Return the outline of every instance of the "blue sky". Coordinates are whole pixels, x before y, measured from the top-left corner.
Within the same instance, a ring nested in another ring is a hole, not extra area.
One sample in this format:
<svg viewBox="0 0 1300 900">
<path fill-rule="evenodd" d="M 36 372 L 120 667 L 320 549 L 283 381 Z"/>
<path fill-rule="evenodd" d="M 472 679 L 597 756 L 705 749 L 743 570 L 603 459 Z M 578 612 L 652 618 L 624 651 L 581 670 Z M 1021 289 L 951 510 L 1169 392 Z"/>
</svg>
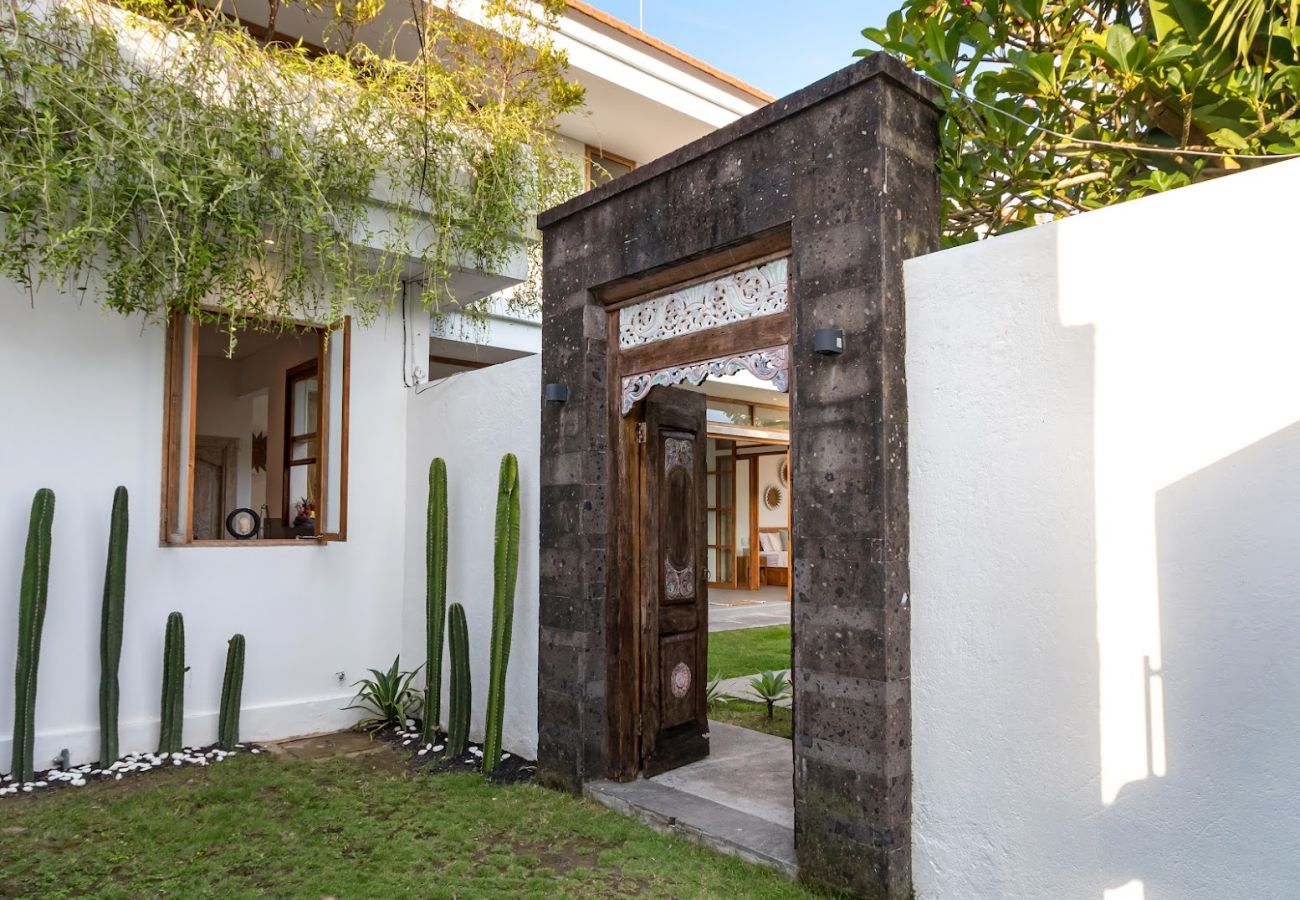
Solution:
<svg viewBox="0 0 1300 900">
<path fill-rule="evenodd" d="M 863 27 L 883 25 L 886 16 L 900 5 L 902 0 L 644 0 L 644 30 L 669 44 L 775 96 L 783 96 L 853 62 L 852 52 L 867 45 L 860 33 Z M 634 26 L 638 24 L 638 0 L 587 0 L 590 4 Z"/>
</svg>

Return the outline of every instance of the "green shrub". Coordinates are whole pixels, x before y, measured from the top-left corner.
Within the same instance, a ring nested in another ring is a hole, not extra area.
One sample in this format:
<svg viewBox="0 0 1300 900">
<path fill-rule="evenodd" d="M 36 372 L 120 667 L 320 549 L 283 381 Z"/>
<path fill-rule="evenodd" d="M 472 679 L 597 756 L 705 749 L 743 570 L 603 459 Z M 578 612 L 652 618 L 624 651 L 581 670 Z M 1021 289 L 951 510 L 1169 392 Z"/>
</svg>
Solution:
<svg viewBox="0 0 1300 900">
<path fill-rule="evenodd" d="M 360 687 L 351 704 L 343 709 L 361 709 L 371 714 L 358 722 L 356 728 L 370 732 L 379 731 L 387 727 L 404 728 L 408 717 L 412 717 L 421 709 L 422 699 L 419 692 L 410 687 L 418 671 L 400 671 L 400 655 L 386 672 L 370 669 L 373 678 L 364 678 L 353 684 Z"/>
</svg>

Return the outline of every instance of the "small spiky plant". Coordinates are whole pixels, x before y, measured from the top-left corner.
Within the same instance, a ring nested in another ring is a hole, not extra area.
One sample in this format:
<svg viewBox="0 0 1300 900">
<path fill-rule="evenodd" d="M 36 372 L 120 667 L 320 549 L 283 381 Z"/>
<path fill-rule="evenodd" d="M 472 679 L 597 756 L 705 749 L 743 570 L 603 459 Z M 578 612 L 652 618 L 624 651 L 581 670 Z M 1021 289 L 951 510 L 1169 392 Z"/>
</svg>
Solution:
<svg viewBox="0 0 1300 900">
<path fill-rule="evenodd" d="M 789 696 L 792 692 L 792 685 L 785 671 L 765 671 L 749 680 L 749 685 L 766 705 L 768 719 L 772 719 L 774 715 L 774 707 L 777 702 Z"/>
</svg>

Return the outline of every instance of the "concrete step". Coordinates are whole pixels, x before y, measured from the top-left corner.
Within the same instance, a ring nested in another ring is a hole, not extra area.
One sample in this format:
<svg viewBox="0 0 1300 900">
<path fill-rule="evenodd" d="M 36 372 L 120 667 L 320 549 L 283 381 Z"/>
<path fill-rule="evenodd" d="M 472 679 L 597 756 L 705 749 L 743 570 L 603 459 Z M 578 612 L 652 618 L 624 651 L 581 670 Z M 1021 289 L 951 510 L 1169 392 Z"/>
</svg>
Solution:
<svg viewBox="0 0 1300 900">
<path fill-rule="evenodd" d="M 624 783 L 605 781 L 590 782 L 584 786 L 584 793 L 594 800 L 625 815 L 638 819 L 660 833 L 676 834 L 713 850 L 781 871 L 793 879 L 797 872 L 794 849 L 794 834 L 792 829 L 704 798 L 651 780 L 640 780 Z"/>
</svg>

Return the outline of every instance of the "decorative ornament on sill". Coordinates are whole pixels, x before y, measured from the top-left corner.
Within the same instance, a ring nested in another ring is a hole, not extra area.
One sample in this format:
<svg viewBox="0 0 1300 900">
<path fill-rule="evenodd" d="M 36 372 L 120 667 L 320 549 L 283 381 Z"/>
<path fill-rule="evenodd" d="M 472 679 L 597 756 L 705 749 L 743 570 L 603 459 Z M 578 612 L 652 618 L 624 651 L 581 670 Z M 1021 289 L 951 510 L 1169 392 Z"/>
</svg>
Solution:
<svg viewBox="0 0 1300 900">
<path fill-rule="evenodd" d="M 786 391 L 789 385 L 788 362 L 788 349 L 785 345 L 686 364 L 623 377 L 622 382 L 622 394 L 621 411 L 624 416 L 657 385 L 673 386 L 686 382 L 699 387 L 709 376 L 720 377 L 746 371 L 761 380 L 771 381 L 777 391 Z"/>
<path fill-rule="evenodd" d="M 788 258 L 782 258 L 735 272 L 626 306 L 619 311 L 619 347 L 630 348 L 746 320 L 783 312 L 788 306 Z"/>
</svg>

